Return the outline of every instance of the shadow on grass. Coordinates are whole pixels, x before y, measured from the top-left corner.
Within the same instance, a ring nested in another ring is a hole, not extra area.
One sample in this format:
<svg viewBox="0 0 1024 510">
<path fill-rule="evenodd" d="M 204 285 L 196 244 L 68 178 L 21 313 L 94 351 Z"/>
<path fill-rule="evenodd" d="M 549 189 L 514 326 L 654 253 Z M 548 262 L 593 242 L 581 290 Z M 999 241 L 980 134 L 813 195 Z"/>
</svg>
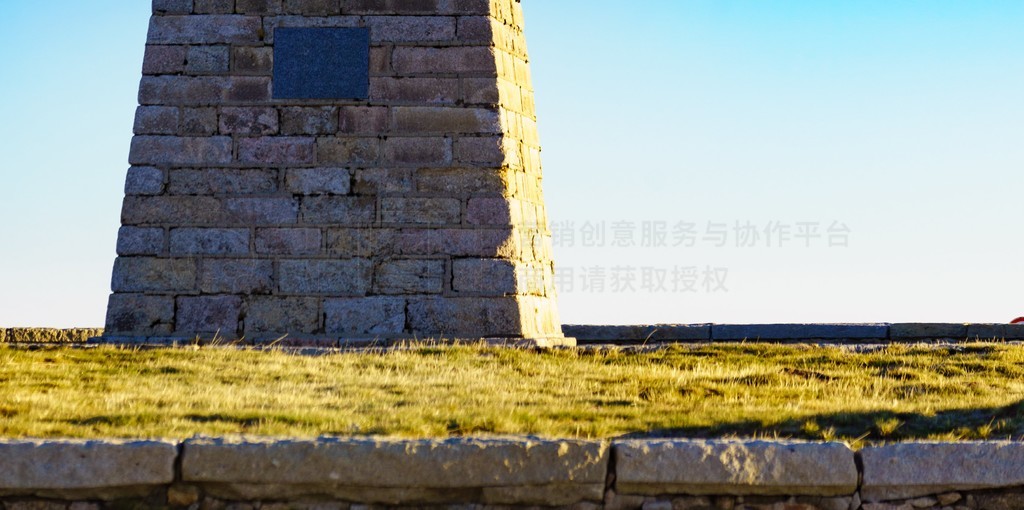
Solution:
<svg viewBox="0 0 1024 510">
<path fill-rule="evenodd" d="M 881 442 L 928 439 L 992 440 L 1001 439 L 1024 439 L 1024 400 L 1006 406 L 983 408 L 966 408 L 941 411 L 930 415 L 915 413 L 901 413 L 886 411 L 856 413 L 852 412 L 828 413 L 771 423 L 748 420 L 720 424 L 712 427 L 682 427 L 624 434 L 619 439 L 684 437 L 689 438 L 753 437 L 822 440 L 840 439 L 869 442 Z"/>
</svg>

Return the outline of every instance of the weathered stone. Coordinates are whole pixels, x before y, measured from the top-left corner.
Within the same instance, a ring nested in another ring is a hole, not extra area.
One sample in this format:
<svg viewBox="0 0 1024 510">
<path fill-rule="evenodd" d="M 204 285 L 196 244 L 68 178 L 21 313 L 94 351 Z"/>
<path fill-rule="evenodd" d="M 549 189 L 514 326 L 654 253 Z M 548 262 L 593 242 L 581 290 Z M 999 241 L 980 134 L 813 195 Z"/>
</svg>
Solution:
<svg viewBox="0 0 1024 510">
<path fill-rule="evenodd" d="M 170 251 L 172 255 L 245 255 L 249 253 L 249 231 L 245 229 L 205 228 L 181 228 L 170 230 Z"/>
<path fill-rule="evenodd" d="M 902 443 L 885 446 L 864 448 L 860 453 L 865 472 L 861 494 L 866 501 L 881 501 L 930 495 L 953 491 L 981 489 L 1024 485 L 1024 444 L 1013 442 L 992 442 L 929 443 Z"/>
<path fill-rule="evenodd" d="M 110 296 L 108 303 L 106 321 L 106 334 L 120 334 L 143 333 L 155 330 L 161 325 L 173 325 L 174 313 L 174 298 L 167 296 L 154 296 L 139 294 L 118 293 Z"/>
<path fill-rule="evenodd" d="M 143 67 L 143 74 L 147 75 L 174 74 L 183 72 L 186 62 L 186 46 L 170 45 L 147 45 L 144 56 Z"/>
<path fill-rule="evenodd" d="M 315 139 L 303 137 L 265 137 L 261 138 L 247 138 L 239 140 L 239 162 L 256 165 L 277 165 L 288 164 L 297 165 L 310 164 L 316 162 L 316 150 Z"/>
<path fill-rule="evenodd" d="M 390 295 L 401 294 L 440 294 L 444 288 L 445 268 L 445 260 L 390 260 L 382 263 L 376 268 L 373 287 L 374 293 Z"/>
<path fill-rule="evenodd" d="M 278 14 L 282 13 L 282 0 L 236 0 L 236 12 L 240 14 Z"/>
<path fill-rule="evenodd" d="M 174 135 L 178 133 L 179 117 L 179 108 L 167 106 L 139 106 L 136 111 L 135 119 L 133 129 L 134 134 L 139 135 Z"/>
<path fill-rule="evenodd" d="M 239 442 L 196 439 L 185 442 L 181 476 L 185 481 L 204 484 L 209 495 L 257 500 L 268 494 L 301 494 L 313 496 L 361 495 L 359 501 L 403 504 L 426 502 L 461 503 L 460 490 L 491 488 L 489 502 L 497 504 L 541 503 L 519 488 L 557 488 L 558 504 L 599 498 L 607 469 L 608 449 L 604 443 L 573 440 L 547 441 L 528 439 L 463 439 L 406 441 L 360 440 L 336 440 L 327 438 L 310 441 Z"/>
<path fill-rule="evenodd" d="M 519 290 L 516 266 L 512 261 L 501 259 L 454 259 L 452 269 L 453 276 L 452 290 L 459 293 L 471 293 L 491 295 L 515 295 Z"/>
<path fill-rule="evenodd" d="M 368 259 L 349 259 L 347 260 L 284 260 L 280 262 L 280 278 L 279 287 L 282 292 L 290 294 L 319 295 L 337 295 L 360 296 L 366 295 L 370 288 L 373 267 Z"/>
<path fill-rule="evenodd" d="M 273 274 L 273 262 L 269 260 L 247 259 L 210 259 L 203 261 L 200 273 L 200 289 L 203 293 L 218 294 L 268 294 L 274 289 Z"/>
<path fill-rule="evenodd" d="M 338 228 L 328 230 L 326 243 L 329 254 L 346 257 L 359 257 L 364 258 L 375 257 L 389 257 L 394 254 L 393 244 L 396 233 L 395 229 L 359 228 Z"/>
<path fill-rule="evenodd" d="M 352 192 L 359 195 L 404 194 L 411 193 L 414 187 L 413 168 L 360 168 L 355 171 L 353 182 Z"/>
<path fill-rule="evenodd" d="M 340 109 L 339 122 L 339 128 L 341 132 L 346 134 L 367 135 L 373 135 L 383 133 L 387 131 L 388 119 L 388 108 L 384 107 L 358 106 L 345 106 Z"/>
<path fill-rule="evenodd" d="M 400 74 L 430 73 L 496 73 L 496 60 L 493 49 L 483 46 L 427 47 L 418 47 L 402 46 L 395 49 L 392 58 L 392 64 L 395 71 Z M 490 82 L 493 87 L 494 82 L 492 78 Z"/>
<path fill-rule="evenodd" d="M 301 212 L 302 221 L 307 224 L 316 225 L 342 224 L 351 226 L 374 223 L 376 219 L 376 200 L 367 197 L 311 196 L 302 199 Z"/>
<path fill-rule="evenodd" d="M 508 187 L 508 184 L 500 171 L 488 169 L 472 168 L 421 168 L 416 171 L 416 185 L 417 191 L 427 193 L 464 194 L 489 194 L 500 197 Z"/>
<path fill-rule="evenodd" d="M 982 493 L 973 495 L 976 502 L 975 506 L 968 505 L 969 508 L 978 508 L 986 510 L 1018 510 L 1024 507 L 1024 494 L 1018 490 L 1010 492 Z"/>
<path fill-rule="evenodd" d="M 267 229 L 257 229 L 255 243 L 256 252 L 260 254 L 283 255 L 314 255 L 320 252 L 322 239 L 321 230 L 312 228 L 271 228 Z"/>
<path fill-rule="evenodd" d="M 273 51 L 272 47 L 236 47 L 232 47 L 233 55 L 233 69 L 236 73 L 269 74 L 272 72 L 273 64 Z"/>
<path fill-rule="evenodd" d="M 230 137 L 212 137 L 206 138 L 163 136 L 137 136 L 132 139 L 129 161 L 132 165 L 217 165 L 229 163 L 232 158 L 232 143 Z"/>
<path fill-rule="evenodd" d="M 326 321 L 325 327 L 327 333 L 351 337 L 364 337 L 380 335 L 399 335 L 405 333 L 406 314 L 405 313 L 406 303 L 403 298 L 385 297 L 366 297 L 362 298 L 351 298 L 329 299 L 325 301 L 324 306 Z"/>
<path fill-rule="evenodd" d="M 810 340 L 833 339 L 884 340 L 888 338 L 888 324 L 762 324 L 740 325 L 716 325 L 712 326 L 712 338 L 716 340 Z"/>
<path fill-rule="evenodd" d="M 201 197 L 185 196 L 177 197 L 155 196 L 126 196 L 122 208 L 122 225 L 172 224 L 180 223 L 183 218 L 188 218 L 189 223 L 198 224 L 211 223 L 220 217 L 222 206 L 219 200 L 211 197 Z"/>
<path fill-rule="evenodd" d="M 167 489 L 167 504 L 173 507 L 187 507 L 198 502 L 201 496 L 199 488 L 190 485 L 174 484 Z"/>
<path fill-rule="evenodd" d="M 711 340 L 711 324 L 680 325 L 674 324 L 658 324 L 656 325 L 618 326 L 594 325 L 564 325 L 562 328 L 565 335 L 586 343 L 598 343 L 621 342 L 634 343 L 646 341 L 682 341 L 699 342 Z"/>
<path fill-rule="evenodd" d="M 368 16 L 364 19 L 371 30 L 371 42 L 375 43 L 384 42 L 425 42 L 446 41 L 455 40 L 456 23 L 454 17 L 430 16 Z"/>
<path fill-rule="evenodd" d="M 187 63 L 185 67 L 185 71 L 191 74 L 215 74 L 228 72 L 230 57 L 229 46 L 223 45 L 217 46 L 190 46 L 187 53 Z"/>
<path fill-rule="evenodd" d="M 171 442 L 155 441 L 75 441 L 7 440 L 0 442 L 0 494 L 33 494 L 58 497 L 69 496 L 81 499 L 110 499 L 143 495 L 157 487 L 171 482 L 174 478 L 174 464 L 177 453 L 177 445 Z"/>
<path fill-rule="evenodd" d="M 504 165 L 521 167 L 518 156 L 514 155 L 513 149 L 507 148 L 504 137 L 484 136 L 480 137 L 459 138 L 454 145 L 454 161 L 462 165 L 493 166 L 497 167 Z"/>
<path fill-rule="evenodd" d="M 452 134 L 465 133 L 478 134 L 501 133 L 501 127 L 497 110 L 481 108 L 451 107 L 394 107 L 392 111 L 392 130 L 397 133 L 408 134 Z"/>
<path fill-rule="evenodd" d="M 117 242 L 117 251 L 118 255 L 148 255 L 155 256 L 160 255 L 163 251 L 165 246 L 163 229 L 159 228 L 145 228 L 124 226 L 119 231 Z"/>
<path fill-rule="evenodd" d="M 188 259 L 162 259 L 147 257 L 119 257 L 115 262 L 112 279 L 112 291 L 117 292 L 171 292 L 190 291 L 195 288 L 196 280 L 196 268 L 194 260 Z"/>
<path fill-rule="evenodd" d="M 458 338 L 482 338 L 497 337 L 514 338 L 523 334 L 523 327 L 517 301 L 504 298 L 475 298 L 420 297 L 410 299 L 407 312 L 409 324 L 414 331 L 435 331 L 442 335 L 452 336 Z"/>
<path fill-rule="evenodd" d="M 261 20 L 258 16 L 212 15 L 194 15 L 190 16 L 156 16 L 151 18 L 148 38 L 149 44 L 255 44 L 260 42 Z"/>
<path fill-rule="evenodd" d="M 219 118 L 219 128 L 221 134 L 237 134 L 253 136 L 259 136 L 275 134 L 279 132 L 279 119 L 277 110 L 269 107 L 227 107 L 222 109 Z"/>
<path fill-rule="evenodd" d="M 181 297 L 177 299 L 176 321 L 175 329 L 180 332 L 215 333 L 229 340 L 233 340 L 237 332 L 241 313 L 242 301 L 240 297 L 234 296 L 200 296 L 196 297 Z"/>
<path fill-rule="evenodd" d="M 284 0 L 284 12 L 290 14 L 298 14 L 312 16 L 327 16 L 340 14 L 340 6 L 338 1 L 334 0 Z"/>
<path fill-rule="evenodd" d="M 290 225 L 296 223 L 298 219 L 299 206 L 298 201 L 290 198 L 231 198 L 224 200 L 222 222 L 250 226 L 279 225 Z"/>
<path fill-rule="evenodd" d="M 318 138 L 317 143 L 317 162 L 322 165 L 369 165 L 377 162 L 380 154 L 380 140 L 376 138 L 346 138 L 330 137 L 328 138 Z"/>
<path fill-rule="evenodd" d="M 320 328 L 319 298 L 260 296 L 249 299 L 245 323 L 245 330 L 250 333 L 303 333 L 308 334 L 317 332 Z"/>
<path fill-rule="evenodd" d="M 624 441 L 615 444 L 614 451 L 616 466 L 616 491 L 626 494 L 657 495 L 669 494 L 794 495 L 811 495 L 832 496 L 853 494 L 857 490 L 858 474 L 853 451 L 843 443 L 801 443 L 797 442 L 664 440 L 660 441 Z"/>
<path fill-rule="evenodd" d="M 247 194 L 268 193 L 276 191 L 277 187 L 277 171 L 269 169 L 233 169 L 217 168 L 215 169 L 176 169 L 169 172 L 168 187 L 168 193 L 179 195 Z"/>
<path fill-rule="evenodd" d="M 519 201 L 512 199 L 493 197 L 484 197 L 482 198 L 473 198 L 468 201 L 466 212 L 466 223 L 473 225 L 513 225 L 522 223 L 519 211 L 512 208 L 519 205 Z"/>
<path fill-rule="evenodd" d="M 234 12 L 234 0 L 195 0 L 194 5 L 193 12 L 197 14 L 230 14 Z"/>
<path fill-rule="evenodd" d="M 303 195 L 317 195 L 321 194 L 344 195 L 348 194 L 351 188 L 351 176 L 348 170 L 344 168 L 300 168 L 296 169 L 289 169 L 286 175 L 286 186 L 290 192 Z"/>
<path fill-rule="evenodd" d="M 183 107 L 181 118 L 181 134 L 184 136 L 209 136 L 218 133 L 218 120 L 217 109 L 212 107 Z"/>
<path fill-rule="evenodd" d="M 455 104 L 458 100 L 458 80 L 453 78 L 410 78 L 370 77 L 370 101 L 375 103 L 384 102 L 391 102 L 409 104 L 427 103 L 432 104 Z"/>
<path fill-rule="evenodd" d="M 339 114 L 337 107 L 290 107 L 282 110 L 281 117 L 281 126 L 282 134 L 289 135 L 311 135 L 332 134 L 338 131 Z"/>
<path fill-rule="evenodd" d="M 385 223 L 418 224 L 431 224 L 435 225 L 460 224 L 461 203 L 458 199 L 444 198 L 382 198 L 381 203 L 381 220 Z"/>
<path fill-rule="evenodd" d="M 939 323 L 894 323 L 890 325 L 890 338 L 894 340 L 905 339 L 940 339 L 944 338 L 953 339 L 962 339 L 967 338 L 967 324 Z"/>
<path fill-rule="evenodd" d="M 517 236 L 509 229 L 436 229 L 418 228 L 420 229 L 403 229 L 397 232 L 394 239 L 394 251 L 399 254 L 424 256 L 435 255 L 447 255 L 455 257 L 502 258 L 519 258 L 521 254 Z"/>
</svg>

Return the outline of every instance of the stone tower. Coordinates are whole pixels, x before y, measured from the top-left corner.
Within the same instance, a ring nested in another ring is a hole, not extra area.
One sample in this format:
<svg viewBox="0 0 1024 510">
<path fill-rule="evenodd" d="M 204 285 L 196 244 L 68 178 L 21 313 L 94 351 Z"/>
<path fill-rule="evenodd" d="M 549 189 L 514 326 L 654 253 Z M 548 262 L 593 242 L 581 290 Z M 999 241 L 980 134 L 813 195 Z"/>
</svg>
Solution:
<svg viewBox="0 0 1024 510">
<path fill-rule="evenodd" d="M 212 336 L 260 341 L 282 337 L 327 345 L 349 340 L 425 338 L 499 338 L 551 345 L 564 343 L 556 307 L 550 237 L 541 190 L 540 152 L 519 0 L 154 0 L 135 122 L 105 333 L 113 341 L 157 341 Z"/>
</svg>

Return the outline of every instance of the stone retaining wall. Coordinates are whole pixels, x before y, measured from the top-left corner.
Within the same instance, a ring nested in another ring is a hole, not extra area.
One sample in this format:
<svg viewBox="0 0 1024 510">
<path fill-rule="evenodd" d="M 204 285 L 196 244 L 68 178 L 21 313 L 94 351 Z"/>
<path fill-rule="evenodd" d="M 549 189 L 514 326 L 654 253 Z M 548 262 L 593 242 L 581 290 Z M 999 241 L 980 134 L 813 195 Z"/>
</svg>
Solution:
<svg viewBox="0 0 1024 510">
<path fill-rule="evenodd" d="M 293 508 L 356 509 L 395 507 L 456 507 L 461 508 L 550 506 L 585 510 L 612 509 L 679 510 L 716 509 L 801 510 L 1024 509 L 1024 442 L 906 443 L 853 450 L 844 444 L 777 441 L 634 440 L 600 441 L 512 438 L 425 440 L 337 439 L 293 440 L 196 438 L 184 441 L 62 441 L 10 440 L 0 443 L 0 509 L 194 508 L 215 509 Z"/>
</svg>

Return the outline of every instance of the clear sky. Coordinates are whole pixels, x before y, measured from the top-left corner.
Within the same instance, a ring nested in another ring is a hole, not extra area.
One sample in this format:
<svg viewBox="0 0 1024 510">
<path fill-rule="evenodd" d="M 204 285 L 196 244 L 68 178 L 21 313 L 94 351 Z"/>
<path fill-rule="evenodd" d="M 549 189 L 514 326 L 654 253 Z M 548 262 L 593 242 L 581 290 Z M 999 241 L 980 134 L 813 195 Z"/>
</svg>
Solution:
<svg viewBox="0 0 1024 510">
<path fill-rule="evenodd" d="M 556 260 L 563 283 L 560 305 L 565 323 L 884 321 L 1003 322 L 1024 313 L 1024 238 L 1020 225 L 1024 209 L 1024 1 L 957 1 L 679 0 L 524 0 L 542 143 L 547 208 L 556 233 Z M 0 32 L 0 149 L 0 326 L 102 326 L 109 283 L 149 8 L 146 0 L 53 0 L 5 5 L 6 28 Z"/>
</svg>

